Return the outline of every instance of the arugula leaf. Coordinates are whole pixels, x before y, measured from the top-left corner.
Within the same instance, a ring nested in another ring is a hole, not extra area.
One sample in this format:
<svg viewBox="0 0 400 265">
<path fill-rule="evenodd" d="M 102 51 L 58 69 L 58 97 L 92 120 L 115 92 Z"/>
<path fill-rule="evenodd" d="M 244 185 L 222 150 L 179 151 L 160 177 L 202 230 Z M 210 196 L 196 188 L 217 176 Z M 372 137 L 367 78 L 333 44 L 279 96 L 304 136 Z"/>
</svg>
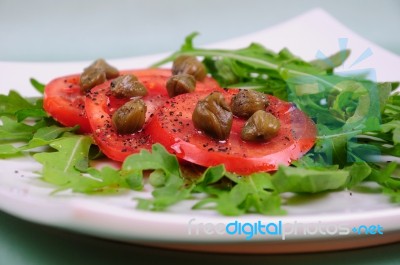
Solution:
<svg viewBox="0 0 400 265">
<path fill-rule="evenodd" d="M 395 203 L 400 203 L 400 189 L 395 189 L 385 188 L 384 186 L 383 191 L 383 193 L 389 196 L 390 196 L 392 202 Z"/>
<path fill-rule="evenodd" d="M 62 186 L 60 190 L 71 189 L 75 192 L 88 193 L 114 193 L 121 191 L 123 189 L 129 189 L 130 187 L 127 181 L 125 176 L 121 175 L 120 171 L 110 167 L 104 167 L 100 170 L 93 168 L 87 168 L 88 175 L 84 174 L 76 175 L 76 177 L 70 178 L 69 182 L 64 186 Z"/>
<path fill-rule="evenodd" d="M 154 170 L 149 176 L 149 183 L 154 187 L 161 187 L 165 185 L 166 181 L 166 177 L 164 172 L 165 171 L 157 169 L 159 170 Z"/>
<path fill-rule="evenodd" d="M 41 104 L 42 100 L 37 98 L 33 98 L 29 100 L 29 101 L 21 96 L 18 92 L 11 90 L 8 95 L 0 95 L 0 117 L 5 115 L 10 116 L 15 116 L 19 122 L 24 120 L 29 117 L 38 118 L 47 117 L 47 113 L 43 109 Z"/>
<path fill-rule="evenodd" d="M 44 181 L 60 186 L 55 192 L 70 189 L 75 192 L 92 193 L 114 193 L 124 189 L 132 188 L 128 181 L 127 173 L 110 167 L 104 167 L 99 170 L 88 165 L 89 160 L 88 158 L 90 147 L 92 143 L 91 137 L 75 135 L 71 134 L 50 143 L 50 146 L 56 150 L 56 152 L 50 152 L 36 153 L 33 157 L 44 166 L 40 175 Z M 43 134 L 51 138 L 57 133 L 50 130 Z"/>
<path fill-rule="evenodd" d="M 248 195 L 244 204 L 246 211 L 250 211 L 253 207 L 257 212 L 265 214 L 282 214 L 283 212 L 280 208 L 280 204 L 281 200 L 279 196 L 271 190 L 275 189 L 277 188 L 273 184 L 272 180 L 269 174 L 265 173 L 256 173 L 242 179 L 237 184 L 237 186 L 242 186 L 242 191 L 246 191 Z"/>
<path fill-rule="evenodd" d="M 349 172 L 335 168 L 315 168 L 311 169 L 287 167 L 280 166 L 277 172 L 272 177 L 272 183 L 276 190 L 281 193 L 284 192 L 309 193 L 314 193 L 323 191 L 339 189 L 345 187 L 349 176 Z"/>
<path fill-rule="evenodd" d="M 392 140 L 394 144 L 400 144 L 400 120 L 393 120 L 389 122 L 382 125 L 381 127 L 381 131 L 385 133 L 391 132 L 392 134 Z"/>
<path fill-rule="evenodd" d="M 12 144 L 0 144 L 0 158 L 5 158 L 12 157 L 14 155 L 19 153 L 20 151 L 19 149 Z"/>
<path fill-rule="evenodd" d="M 196 181 L 197 187 L 195 188 L 200 189 L 206 189 L 211 184 L 213 184 L 219 181 L 225 176 L 226 172 L 224 165 L 220 165 L 216 166 L 207 168 L 200 178 Z"/>
<path fill-rule="evenodd" d="M 379 103 L 381 112 L 383 112 L 386 104 L 390 97 L 391 93 L 394 88 L 395 84 L 387 82 L 383 83 L 379 83 L 377 84 L 378 88 L 379 98 Z"/>
<path fill-rule="evenodd" d="M 38 123 L 34 126 L 30 126 L 22 123 L 19 123 L 6 117 L 2 117 L 3 124 L 0 128 L 0 134 L 3 138 L 0 142 L 11 141 L 26 141 L 28 144 L 17 146 L 10 144 L 0 144 L 0 155 L 11 155 L 16 154 L 22 151 L 30 150 L 39 147 L 48 145 L 53 141 L 60 137 L 65 133 L 77 130 L 78 127 L 70 128 L 72 127 L 61 127 L 54 125 L 48 126 L 50 127 L 45 127 L 45 123 Z"/>
<path fill-rule="evenodd" d="M 18 147 L 19 151 L 23 151 L 30 150 L 35 148 L 49 145 L 49 144 L 63 136 L 65 133 L 75 131 L 79 128 L 77 127 L 61 127 L 53 125 L 52 126 L 46 127 L 41 128 L 37 130 L 33 136 L 29 141 L 27 145 L 25 145 Z"/>
<path fill-rule="evenodd" d="M 335 68 L 343 64 L 346 59 L 350 56 L 350 50 L 342 50 L 327 58 L 315 60 L 310 62 L 310 64 L 322 70 L 324 70 L 330 72 Z"/>
<path fill-rule="evenodd" d="M 44 127 L 45 123 L 41 122 L 34 125 L 29 125 L 15 121 L 15 120 L 5 116 L 0 118 L 1 122 L 2 120 L 2 124 L 0 127 L 0 143 L 8 142 L 13 141 L 26 141 L 30 140 L 35 132 L 40 128 Z"/>
<path fill-rule="evenodd" d="M 357 162 L 359 163 L 354 163 L 353 165 L 346 168 L 349 172 L 350 179 L 349 177 L 348 182 L 346 185 L 348 188 L 352 188 L 360 183 L 369 176 L 372 171 L 371 167 L 365 162 Z"/>
<path fill-rule="evenodd" d="M 372 168 L 372 173 L 368 176 L 367 180 L 374 181 L 386 188 L 388 189 L 392 189 L 394 191 L 398 191 L 400 188 L 400 178 L 394 176 L 395 171 L 399 169 L 399 164 L 395 162 L 391 162 L 386 166 L 384 167 L 375 165 L 375 168 Z"/>
<path fill-rule="evenodd" d="M 223 164 L 218 166 L 210 167 L 205 170 L 203 174 L 195 180 L 195 185 L 192 192 L 199 193 L 205 193 L 210 195 L 214 195 L 218 196 L 221 192 L 228 190 L 232 188 L 232 184 L 230 179 L 226 178 L 228 171 L 227 173 Z"/>
<path fill-rule="evenodd" d="M 169 206 L 189 197 L 191 192 L 191 187 L 186 187 L 184 178 L 182 176 L 177 158 L 166 151 L 166 150 L 161 144 L 154 144 L 151 153 L 147 150 L 143 150 L 138 154 L 130 155 L 124 162 L 121 171 L 123 172 L 130 171 L 141 172 L 144 170 L 156 170 L 152 177 L 152 183 L 155 184 L 155 188 L 152 193 L 153 199 L 148 200 L 142 199 L 138 199 L 138 209 L 157 210 L 163 210 Z M 158 178 L 162 175 L 162 181 L 154 181 L 154 178 Z"/>
<path fill-rule="evenodd" d="M 35 79 L 34 78 L 30 78 L 30 82 L 33 87 L 39 92 L 42 94 L 44 93 L 45 85 L 46 84 L 41 83 Z"/>
<path fill-rule="evenodd" d="M 282 214 L 283 210 L 280 208 L 281 202 L 280 196 L 276 193 L 273 192 L 274 187 L 272 184 L 270 175 L 266 173 L 257 173 L 250 176 L 242 177 L 238 177 L 232 174 L 225 172 L 224 166 L 218 166 L 216 167 L 212 167 L 206 170 L 195 189 L 197 191 L 206 192 L 214 197 L 208 197 L 201 200 L 193 206 L 193 209 L 200 209 L 204 208 L 210 204 L 213 204 L 215 209 L 222 214 L 231 216 L 243 214 L 247 212 L 256 212 L 264 214 Z M 220 181 L 224 176 L 234 181 L 235 185 L 229 190 L 210 188 L 209 185 Z"/>
<path fill-rule="evenodd" d="M 63 133 L 75 130 L 75 128 L 63 128 L 52 125 L 55 122 L 48 118 L 47 115 L 42 106 L 43 99 L 39 98 L 31 98 L 25 99 L 17 91 L 10 91 L 8 95 L 0 95 L 0 115 L 6 115 L 0 118 L 0 154 L 1 158 L 12 157 L 19 154 L 24 151 L 47 145 L 57 138 L 62 136 Z M 32 82 L 36 87 L 40 85 L 37 81 L 33 80 Z M 25 123 L 24 121 L 28 118 L 34 118 L 34 120 L 30 119 Z M 17 143 L 16 145 L 11 143 Z"/>
<path fill-rule="evenodd" d="M 30 109 L 34 107 L 33 105 L 21 96 L 18 92 L 11 90 L 8 95 L 0 95 L 0 114 L 1 116 L 6 115 L 12 115 L 16 112 L 23 109 Z"/>
<path fill-rule="evenodd" d="M 293 56 L 286 48 L 278 53 L 269 50 L 259 44 L 253 43 L 246 48 L 235 50 L 218 50 L 220 49 L 211 50 L 194 48 L 193 39 L 199 34 L 193 33 L 186 37 L 185 42 L 180 51 L 176 52 L 169 57 L 153 65 L 155 67 L 166 63 L 172 61 L 180 55 L 184 55 L 203 56 L 207 59 L 206 63 L 212 75 L 223 84 L 232 84 L 231 74 L 226 75 L 229 71 L 233 73 L 239 78 L 239 82 L 249 82 L 253 80 L 263 81 L 267 78 L 263 76 L 253 77 L 254 75 L 261 72 L 273 78 L 287 79 L 292 76 L 304 76 L 302 75 L 313 76 L 310 74 L 320 74 L 325 72 L 318 68 L 313 66 L 297 57 Z M 219 62 L 222 58 L 223 62 Z"/>
<path fill-rule="evenodd" d="M 35 154 L 33 157 L 43 165 L 42 176 L 45 181 L 62 186 L 71 182 L 71 179 L 80 177 L 80 172 L 74 166 L 83 160 L 88 161 L 87 157 L 92 140 L 89 136 L 76 136 L 72 136 L 55 141 L 50 144 L 51 147 L 57 150 L 57 152 L 47 152 Z"/>
<path fill-rule="evenodd" d="M 163 170 L 167 176 L 173 175 L 174 176 L 181 176 L 179 164 L 176 157 L 168 152 L 166 150 L 161 144 L 154 144 L 152 147 L 152 153 L 146 150 L 142 150 L 140 153 L 128 156 L 122 165 L 122 169 L 127 171 L 136 170 L 157 170 L 155 169 Z"/>
<path fill-rule="evenodd" d="M 320 136 L 319 135 L 314 148 L 315 153 L 324 158 L 325 162 L 328 164 L 338 164 L 341 168 L 346 164 L 348 160 L 347 151 L 348 150 L 347 145 L 349 140 L 351 136 L 357 134 L 355 133 L 350 134 L 340 132 L 336 133 L 330 130 L 322 125 L 317 126 Z"/>
<path fill-rule="evenodd" d="M 48 115 L 43 109 L 39 108 L 31 108 L 29 109 L 22 109 L 15 112 L 15 115 L 17 119 L 19 122 L 24 120 L 28 118 L 37 118 L 48 117 Z"/>
</svg>

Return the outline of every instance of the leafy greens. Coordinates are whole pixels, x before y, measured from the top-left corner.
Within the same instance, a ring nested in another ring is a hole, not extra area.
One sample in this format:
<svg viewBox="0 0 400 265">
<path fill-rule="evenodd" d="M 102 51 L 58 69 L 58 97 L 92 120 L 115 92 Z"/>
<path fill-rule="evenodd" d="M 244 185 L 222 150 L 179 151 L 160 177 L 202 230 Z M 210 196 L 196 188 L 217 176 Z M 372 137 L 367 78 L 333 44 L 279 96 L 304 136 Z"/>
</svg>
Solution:
<svg viewBox="0 0 400 265">
<path fill-rule="evenodd" d="M 26 99 L 13 90 L 7 95 L 0 95 L 0 158 L 9 158 L 29 150 L 34 152 L 33 157 L 44 166 L 40 175 L 42 179 L 59 187 L 55 192 L 70 190 L 89 194 L 98 193 L 112 193 L 146 189 L 147 184 L 152 186 L 152 199 L 137 198 L 138 209 L 161 211 L 183 200 L 197 199 L 192 209 L 214 209 L 224 215 L 237 215 L 254 212 L 264 214 L 284 214 L 282 194 L 288 192 L 305 194 L 354 188 L 364 181 L 374 182 L 381 186 L 383 192 L 389 195 L 394 202 L 400 202 L 399 162 L 384 163 L 376 158 L 381 155 L 387 156 L 388 160 L 399 161 L 400 153 L 400 95 L 392 92 L 399 83 L 377 83 L 358 76 L 341 76 L 334 73 L 334 68 L 342 64 L 350 54 L 349 50 L 340 51 L 329 58 L 307 62 L 296 56 L 286 49 L 276 53 L 254 42 L 248 47 L 236 50 L 201 49 L 194 47 L 193 40 L 198 33 L 193 33 L 187 37 L 181 49 L 153 66 L 158 66 L 171 61 L 181 55 L 201 56 L 209 72 L 223 87 L 232 88 L 254 89 L 292 102 L 311 117 L 317 124 L 318 134 L 317 142 L 312 150 L 290 166 L 282 166 L 273 174 L 261 172 L 246 176 L 239 176 L 226 171 L 223 165 L 205 169 L 180 165 L 176 157 L 170 154 L 159 144 L 153 145 L 151 152 L 144 150 L 127 158 L 119 169 L 108 166 L 96 167 L 91 159 L 92 139 L 88 136 L 74 134 L 77 128 L 65 128 L 58 125 L 42 108 L 42 98 Z M 32 78 L 30 83 L 42 94 L 45 86 Z"/>
</svg>

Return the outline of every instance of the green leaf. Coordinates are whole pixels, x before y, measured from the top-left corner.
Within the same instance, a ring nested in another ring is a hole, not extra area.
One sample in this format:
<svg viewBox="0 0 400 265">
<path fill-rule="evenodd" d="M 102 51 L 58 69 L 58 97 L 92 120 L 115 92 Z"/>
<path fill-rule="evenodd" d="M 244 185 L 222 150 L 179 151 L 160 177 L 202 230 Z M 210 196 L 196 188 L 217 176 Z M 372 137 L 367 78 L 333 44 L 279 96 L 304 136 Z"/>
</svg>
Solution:
<svg viewBox="0 0 400 265">
<path fill-rule="evenodd" d="M 29 102 L 18 93 L 18 92 L 11 90 L 8 95 L 0 95 L 0 116 L 7 115 L 12 115 L 18 111 L 24 109 L 29 109 L 34 108 L 34 105 Z"/>
<path fill-rule="evenodd" d="M 36 90 L 42 94 L 44 93 L 45 85 L 41 83 L 35 79 L 34 78 L 30 78 L 30 82 L 31 84 Z"/>
<path fill-rule="evenodd" d="M 20 122 L 30 117 L 31 118 L 37 118 L 48 117 L 48 115 L 43 109 L 39 108 L 32 108 L 28 109 L 22 109 L 15 112 L 15 116 L 16 116 L 18 122 Z"/>
<path fill-rule="evenodd" d="M 208 71 L 208 72 L 212 73 L 213 78 L 217 80 L 219 84 L 223 87 L 229 86 L 238 82 L 240 78 L 237 75 L 234 70 L 234 61 L 231 60 L 226 58 L 221 59 L 216 61 L 208 58 L 205 58 L 203 61 Z"/>
<path fill-rule="evenodd" d="M 390 95 L 392 91 L 392 83 L 386 82 L 384 83 L 379 83 L 378 85 L 379 99 L 379 103 L 381 112 L 383 111 L 386 104 L 389 99 Z"/>
<path fill-rule="evenodd" d="M 207 168 L 204 172 L 196 181 L 193 191 L 196 192 L 206 193 L 210 195 L 218 195 L 222 192 L 226 191 L 226 190 L 231 188 L 230 184 L 230 180 L 224 178 L 228 174 L 225 169 L 224 165 L 220 165 L 216 166 Z M 228 181 L 222 181 L 226 179 Z M 229 186 L 225 185 L 228 184 Z"/>
<path fill-rule="evenodd" d="M 124 189 L 129 189 L 130 185 L 127 179 L 128 177 L 119 170 L 109 167 L 104 167 L 100 169 L 89 167 L 89 161 L 88 156 L 90 147 L 92 143 L 92 139 L 88 136 L 69 135 L 63 138 L 58 139 L 49 145 L 57 151 L 53 152 L 46 152 L 35 154 L 33 157 L 43 165 L 41 175 L 43 180 L 61 187 L 55 191 L 57 192 L 66 189 L 70 189 L 75 192 L 88 193 L 114 193 Z M 41 132 L 41 137 L 49 139 L 55 137 L 56 132 L 50 130 Z"/>
<path fill-rule="evenodd" d="M 235 216 L 244 214 L 247 210 L 239 206 L 246 200 L 248 194 L 243 192 L 245 190 L 242 190 L 243 186 L 236 186 L 228 193 L 223 193 L 221 194 L 216 202 L 217 203 L 216 210 L 220 213 L 227 216 Z"/>
<path fill-rule="evenodd" d="M 225 176 L 226 171 L 224 165 L 217 165 L 219 166 L 209 167 L 208 167 L 201 177 L 197 180 L 197 184 L 203 186 L 203 187 L 215 183 L 220 180 L 221 180 L 221 178 Z"/>
<path fill-rule="evenodd" d="M 211 197 L 207 197 L 203 199 L 202 199 L 196 203 L 192 206 L 192 209 L 196 210 L 201 209 L 206 209 L 208 208 L 207 204 L 208 205 L 212 204 L 213 206 L 209 209 L 214 209 L 216 204 L 218 200 L 219 199 Z"/>
<path fill-rule="evenodd" d="M 0 144 L 0 154 L 2 157 L 19 153 L 20 151 L 20 149 L 11 144 Z"/>
<path fill-rule="evenodd" d="M 356 143 L 358 142 L 349 141 L 347 145 L 348 147 L 348 162 L 353 162 L 358 163 L 366 161 L 367 162 L 368 162 L 375 159 L 372 158 L 375 156 L 379 156 L 381 153 L 381 151 L 377 146 L 365 143 Z"/>
<path fill-rule="evenodd" d="M 88 172 L 89 168 L 89 160 L 88 158 L 84 158 L 80 160 L 79 160 L 75 163 L 74 168 L 78 171 L 84 173 L 84 172 Z"/>
<path fill-rule="evenodd" d="M 192 50 L 193 48 L 193 39 L 199 35 L 199 33 L 198 32 L 194 32 L 190 34 L 185 38 L 185 41 L 183 45 L 181 46 L 181 50 L 183 51 Z"/>
<path fill-rule="evenodd" d="M 381 185 L 382 186 L 396 191 L 400 189 L 400 178 L 394 176 L 394 174 L 399 168 L 399 164 L 395 162 L 392 162 L 383 167 L 372 168 L 372 173 L 368 176 L 367 180 L 374 181 Z"/>
<path fill-rule="evenodd" d="M 138 198 L 136 199 L 137 203 L 137 204 L 136 208 L 140 210 L 148 210 L 152 209 L 153 202 L 152 201 L 147 199 Z"/>
<path fill-rule="evenodd" d="M 121 176 L 119 170 L 114 169 L 109 167 L 104 167 L 100 170 L 92 168 L 88 168 L 88 174 L 78 174 L 70 177 L 67 183 L 57 190 L 55 191 L 62 191 L 60 190 L 70 189 L 75 192 L 85 193 L 87 194 L 100 193 L 104 194 L 111 193 L 115 193 L 128 188 L 128 185 L 125 178 Z"/>
<path fill-rule="evenodd" d="M 381 126 L 381 131 L 385 133 L 391 132 L 392 134 L 392 139 L 394 144 L 400 144 L 400 120 L 393 120 L 393 121 L 386 123 Z"/>
<path fill-rule="evenodd" d="M 193 33 L 186 38 L 181 50 L 173 54 L 167 58 L 153 65 L 157 66 L 173 60 L 180 55 L 201 56 L 205 58 L 205 62 L 212 74 L 224 84 L 231 84 L 233 79 L 231 78 L 233 73 L 239 77 L 238 82 L 249 81 L 253 80 L 253 74 L 257 74 L 262 73 L 267 75 L 272 78 L 280 78 L 285 80 L 293 76 L 300 76 L 307 75 L 313 77 L 309 74 L 319 74 L 324 72 L 299 58 L 292 56 L 288 50 L 284 50 L 277 54 L 267 49 L 260 44 L 254 43 L 247 47 L 242 49 L 232 50 L 206 49 L 198 49 L 193 46 L 193 39 L 199 34 Z M 214 72 L 212 69 L 218 69 Z"/>
<path fill-rule="evenodd" d="M 88 168 L 88 173 L 92 176 L 88 178 L 81 177 L 79 178 L 74 178 L 74 182 L 72 182 L 68 185 L 72 190 L 76 192 L 95 193 L 113 193 L 118 192 L 123 189 L 129 189 L 130 187 L 127 181 L 126 176 L 122 175 L 120 171 L 116 169 L 106 166 L 99 170 L 92 168 Z M 96 182 L 93 178 L 97 179 Z"/>
<path fill-rule="evenodd" d="M 2 124 L 0 127 L 0 142 L 12 141 L 16 142 L 17 141 L 29 141 L 37 130 L 46 125 L 43 123 L 38 123 L 32 126 L 22 123 L 20 123 L 10 118 L 4 116 L 0 118 L 2 122 Z"/>
<path fill-rule="evenodd" d="M 349 173 L 348 171 L 328 168 L 315 168 L 311 169 L 288 167 L 280 166 L 277 172 L 272 177 L 272 182 L 277 192 L 281 193 L 284 192 L 307 193 L 315 193 L 324 191 L 340 189 L 344 187 L 348 181 Z"/>
<path fill-rule="evenodd" d="M 72 136 L 60 139 L 51 143 L 50 146 L 58 151 L 54 152 L 47 152 L 35 154 L 34 158 L 43 165 L 42 174 L 42 178 L 46 181 L 54 184 L 63 186 L 71 182 L 76 182 L 72 180 L 81 176 L 80 172 L 76 169 L 76 165 L 83 160 L 87 160 L 90 146 L 92 143 L 92 139 L 87 136 Z"/>
<path fill-rule="evenodd" d="M 347 147 L 349 140 L 351 136 L 357 134 L 355 133 L 350 134 L 339 132 L 335 133 L 335 131 L 331 131 L 326 127 L 321 125 L 317 127 L 319 128 L 319 135 L 314 149 L 315 153 L 319 155 L 324 157 L 326 162 L 329 164 L 337 164 L 342 167 L 346 164 L 348 160 Z"/>
<path fill-rule="evenodd" d="M 400 189 L 396 189 L 396 190 L 388 188 L 383 188 L 383 193 L 389 196 L 392 202 L 395 203 L 400 203 Z"/>
<path fill-rule="evenodd" d="M 177 158 L 173 155 L 169 153 L 162 145 L 158 144 L 154 144 L 152 148 L 152 153 L 146 150 L 142 150 L 139 154 L 134 154 L 127 157 L 122 166 L 122 169 L 126 171 L 137 170 L 155 170 L 157 169 L 162 170 L 168 175 L 181 176 L 179 164 Z"/>
<path fill-rule="evenodd" d="M 134 190 L 142 190 L 144 186 L 143 179 L 143 172 L 139 170 L 133 170 L 131 171 L 122 171 L 121 174 L 123 176 L 126 178 L 126 181 L 130 188 Z"/>
<path fill-rule="evenodd" d="M 256 173 L 249 176 L 242 177 L 238 177 L 230 173 L 224 173 L 224 167 L 220 166 L 217 167 L 209 168 L 204 174 L 199 184 L 200 188 L 196 186 L 196 190 L 201 190 L 215 197 L 207 197 L 201 200 L 192 207 L 195 209 L 207 208 L 210 203 L 219 212 L 224 215 L 232 216 L 239 215 L 250 212 L 255 212 L 265 214 L 271 214 L 284 213 L 280 208 L 281 199 L 278 194 L 273 193 L 274 188 L 271 181 L 271 175 L 264 173 Z M 210 188 L 209 184 L 214 184 L 222 179 L 224 175 L 228 176 L 237 183 L 229 190 L 219 190 Z"/>
<path fill-rule="evenodd" d="M 272 192 L 273 186 L 270 175 L 265 173 L 256 173 L 239 179 L 238 183 L 232 189 L 229 193 L 223 193 L 217 203 L 217 210 L 224 215 L 235 215 L 247 212 L 257 212 L 263 214 L 271 214 L 282 213 L 280 206 L 280 197 Z"/>
<path fill-rule="evenodd" d="M 6 115 L 7 116 L 15 116 L 19 122 L 29 117 L 36 118 L 48 117 L 46 113 L 43 109 L 41 103 L 42 100 L 37 98 L 26 99 L 19 94 L 18 92 L 11 90 L 8 95 L 0 95 L 0 116 Z"/>
<path fill-rule="evenodd" d="M 152 193 L 153 197 L 148 202 L 144 202 L 144 199 L 139 200 L 138 207 L 141 209 L 145 208 L 157 211 L 163 210 L 171 205 L 189 197 L 191 192 L 192 187 L 186 187 L 185 182 L 181 174 L 179 164 L 177 158 L 173 155 L 169 154 L 163 146 L 159 144 L 154 144 L 151 153 L 147 150 L 143 150 L 138 154 L 134 154 L 128 157 L 124 162 L 122 168 L 122 172 L 141 172 L 144 170 L 157 170 L 151 178 L 153 183 L 156 182 L 156 187 Z M 161 182 L 159 178 L 162 173 L 165 178 Z M 158 177 L 157 181 L 153 180 Z"/>
<path fill-rule="evenodd" d="M 66 132 L 76 131 L 78 128 L 78 126 L 74 127 L 60 127 L 55 125 L 51 125 L 51 126 L 40 128 L 39 128 L 33 136 L 32 140 L 36 140 L 35 139 L 39 140 L 48 141 L 53 140 L 57 138 L 62 134 Z"/>
<path fill-rule="evenodd" d="M 74 131 L 79 127 L 70 128 L 72 127 L 60 127 L 53 125 L 52 126 L 39 128 L 35 133 L 35 128 L 24 128 L 27 130 L 26 137 L 20 140 L 30 141 L 27 144 L 16 147 L 12 144 L 0 145 L 0 154 L 5 155 L 17 154 L 17 153 L 48 145 L 58 138 L 62 136 L 64 133 Z M 17 126 L 13 129 L 21 128 L 21 126 Z M 18 123 L 22 126 L 24 124 Z"/>
<path fill-rule="evenodd" d="M 327 58 L 315 60 L 310 62 L 310 64 L 322 70 L 328 71 L 332 71 L 335 68 L 343 64 L 346 59 L 350 56 L 350 50 L 342 50 L 332 55 Z"/>
<path fill-rule="evenodd" d="M 168 207 L 190 197 L 191 191 L 191 187 L 185 187 L 185 184 L 182 178 L 175 175 L 170 175 L 167 179 L 164 186 L 156 188 L 152 193 L 154 198 L 152 201 L 152 210 L 159 211 L 164 210 Z"/>
<path fill-rule="evenodd" d="M 349 171 L 349 174 L 350 178 L 348 179 L 347 188 L 351 188 L 359 184 L 360 183 L 369 176 L 372 171 L 370 167 L 367 163 L 363 162 L 359 163 L 355 163 L 352 165 L 344 169 Z"/>
<path fill-rule="evenodd" d="M 160 187 L 164 186 L 166 181 L 166 177 L 164 171 L 160 170 L 154 170 L 149 176 L 149 183 L 154 187 Z"/>
</svg>

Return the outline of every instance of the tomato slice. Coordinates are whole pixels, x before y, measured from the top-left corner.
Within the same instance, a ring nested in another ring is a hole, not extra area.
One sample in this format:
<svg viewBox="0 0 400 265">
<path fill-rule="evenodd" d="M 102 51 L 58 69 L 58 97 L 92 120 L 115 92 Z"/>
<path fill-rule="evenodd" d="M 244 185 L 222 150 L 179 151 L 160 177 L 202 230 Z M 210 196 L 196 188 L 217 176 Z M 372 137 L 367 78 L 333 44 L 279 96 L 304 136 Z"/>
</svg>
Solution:
<svg viewBox="0 0 400 265">
<path fill-rule="evenodd" d="M 159 132 L 149 131 L 147 127 L 157 108 L 163 105 L 170 100 L 166 88 L 166 83 L 171 74 L 170 70 L 167 74 L 164 71 L 158 74 L 157 70 L 150 69 L 148 70 L 141 70 L 123 71 L 122 74 L 133 74 L 137 76 L 139 80 L 147 88 L 148 94 L 142 98 L 147 107 L 146 120 L 145 124 L 142 130 L 132 134 L 122 135 L 117 133 L 112 123 L 112 116 L 115 111 L 130 99 L 118 99 L 111 95 L 109 87 L 111 81 L 108 81 L 92 89 L 85 99 L 85 107 L 95 141 L 106 156 L 116 161 L 122 161 L 130 154 L 139 152 L 142 148 L 150 150 L 153 143 L 153 134 Z M 204 82 L 197 82 L 195 91 L 210 92 L 215 90 L 222 91 L 217 82 L 209 77 Z"/>
<path fill-rule="evenodd" d="M 85 96 L 81 91 L 79 84 L 80 78 L 80 74 L 71 75 L 57 78 L 48 83 L 45 88 L 43 107 L 53 118 L 65 126 L 72 127 L 79 124 L 81 133 L 91 133 L 91 128 L 86 114 L 85 105 Z M 121 71 L 120 74 L 134 74 L 140 77 L 149 77 L 156 76 L 166 82 L 166 81 L 171 75 L 171 69 L 155 69 L 141 69 L 132 71 L 132 70 Z M 210 78 L 206 78 L 203 85 L 210 87 L 217 87 L 218 85 L 214 79 Z"/>
<path fill-rule="evenodd" d="M 266 142 L 251 142 L 243 141 L 240 136 L 245 120 L 234 116 L 230 137 L 225 141 L 215 140 L 195 129 L 191 119 L 194 109 L 198 101 L 208 95 L 208 93 L 192 93 L 177 96 L 167 102 L 163 107 L 158 109 L 147 129 L 152 135 L 153 141 L 162 143 L 168 150 L 179 158 L 205 167 L 224 164 L 228 171 L 246 175 L 256 172 L 276 170 L 279 165 L 288 165 L 294 160 L 298 159 L 314 145 L 316 137 L 316 127 L 312 120 L 292 104 L 271 96 L 267 96 L 270 103 L 266 110 L 270 112 L 280 120 L 281 125 L 278 135 Z M 232 90 L 228 93 L 223 93 L 228 103 L 234 95 L 239 90 Z"/>
<path fill-rule="evenodd" d="M 91 132 L 90 126 L 86 114 L 84 104 L 85 97 L 81 92 L 79 84 L 80 77 L 79 73 L 74 75 L 71 75 L 57 78 L 48 83 L 45 88 L 43 106 L 46 112 L 50 114 L 57 121 L 65 126 L 72 127 L 76 125 L 80 125 L 80 132 L 85 133 Z"/>
</svg>

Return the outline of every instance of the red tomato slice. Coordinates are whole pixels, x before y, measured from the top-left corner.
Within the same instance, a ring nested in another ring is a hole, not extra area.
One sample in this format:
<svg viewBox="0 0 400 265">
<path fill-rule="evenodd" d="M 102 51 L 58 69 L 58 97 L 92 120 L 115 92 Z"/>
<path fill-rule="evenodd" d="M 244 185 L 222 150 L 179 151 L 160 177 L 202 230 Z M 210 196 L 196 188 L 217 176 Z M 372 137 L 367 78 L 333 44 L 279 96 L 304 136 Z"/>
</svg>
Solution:
<svg viewBox="0 0 400 265">
<path fill-rule="evenodd" d="M 145 124 L 142 130 L 133 134 L 121 135 L 117 133 L 112 123 L 112 116 L 115 111 L 130 99 L 118 99 L 111 95 L 109 87 L 111 81 L 106 82 L 92 89 L 85 99 L 85 107 L 95 141 L 106 156 L 116 161 L 122 161 L 130 154 L 139 152 L 142 148 L 150 150 L 153 143 L 152 135 L 159 132 L 149 131 L 147 127 L 157 108 L 163 105 L 170 100 L 166 88 L 166 81 L 171 75 L 169 71 L 167 76 L 164 72 L 158 75 L 156 70 L 151 69 L 140 71 L 124 71 L 123 74 L 135 74 L 147 89 L 148 94 L 142 98 L 147 107 L 146 120 Z M 210 92 L 215 90 L 222 91 L 215 80 L 208 78 L 203 82 L 197 82 L 196 91 Z"/>
<path fill-rule="evenodd" d="M 158 109 L 147 129 L 152 135 L 153 141 L 162 143 L 168 150 L 179 158 L 205 167 L 224 164 L 228 171 L 246 175 L 256 172 L 277 170 L 278 165 L 289 165 L 291 161 L 298 159 L 314 145 L 316 137 L 316 127 L 312 120 L 290 103 L 278 99 L 272 96 L 268 96 L 270 104 L 267 109 L 280 120 L 281 126 L 277 135 L 269 141 L 261 143 L 243 141 L 240 136 L 245 120 L 234 117 L 231 133 L 227 141 L 217 141 L 203 134 L 194 128 L 191 117 L 197 102 L 208 95 L 208 93 L 191 93 L 177 96 L 167 102 L 163 107 Z M 226 99 L 229 103 L 231 98 L 238 90 L 228 93 L 224 93 Z"/>
<path fill-rule="evenodd" d="M 88 119 L 87 120 L 84 104 L 84 99 L 85 97 L 82 93 L 79 85 L 80 75 L 76 74 L 58 78 L 53 80 L 45 86 L 43 106 L 46 112 L 50 114 L 53 118 L 65 126 L 72 127 L 76 125 L 80 125 L 80 132 L 84 133 L 88 133 L 91 131 Z"/>
<path fill-rule="evenodd" d="M 80 78 L 80 74 L 76 74 L 57 78 L 51 81 L 45 88 L 43 107 L 53 118 L 65 126 L 72 127 L 76 125 L 80 125 L 80 132 L 85 133 L 91 133 L 91 128 L 85 110 L 85 95 L 82 94 L 79 84 Z M 154 69 L 131 70 L 121 71 L 121 75 L 130 73 L 142 77 L 149 76 L 147 77 L 157 76 L 166 81 L 171 75 L 171 69 L 158 69 L 154 68 Z M 203 83 L 207 86 L 214 87 L 218 86 L 217 82 L 211 78 L 206 78 Z"/>
</svg>

